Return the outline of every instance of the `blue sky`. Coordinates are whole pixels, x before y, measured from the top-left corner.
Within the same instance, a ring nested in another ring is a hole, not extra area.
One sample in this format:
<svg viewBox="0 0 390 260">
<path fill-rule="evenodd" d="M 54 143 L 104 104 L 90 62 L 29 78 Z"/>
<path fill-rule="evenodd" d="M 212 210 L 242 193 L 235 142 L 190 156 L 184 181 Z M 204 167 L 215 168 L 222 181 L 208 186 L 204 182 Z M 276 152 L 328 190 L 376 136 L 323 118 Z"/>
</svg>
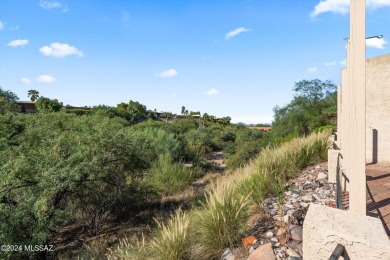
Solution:
<svg viewBox="0 0 390 260">
<path fill-rule="evenodd" d="M 163 0 L 0 0 L 0 86 L 17 94 L 21 100 L 27 100 L 28 89 L 37 89 L 42 96 L 56 98 L 66 104 L 82 106 L 105 104 L 114 106 L 119 103 L 135 100 L 145 104 L 148 108 L 179 113 L 183 104 L 189 111 L 199 111 L 219 116 L 231 116 L 234 122 L 259 123 L 271 122 L 273 115 L 272 107 L 285 105 L 292 99 L 294 83 L 303 79 L 327 79 L 340 83 L 340 73 L 346 54 L 344 38 L 349 36 L 348 0 Z M 389 53 L 387 41 L 390 37 L 390 0 L 367 0 L 367 36 L 384 35 L 384 39 L 368 42 L 367 58 Z"/>
</svg>

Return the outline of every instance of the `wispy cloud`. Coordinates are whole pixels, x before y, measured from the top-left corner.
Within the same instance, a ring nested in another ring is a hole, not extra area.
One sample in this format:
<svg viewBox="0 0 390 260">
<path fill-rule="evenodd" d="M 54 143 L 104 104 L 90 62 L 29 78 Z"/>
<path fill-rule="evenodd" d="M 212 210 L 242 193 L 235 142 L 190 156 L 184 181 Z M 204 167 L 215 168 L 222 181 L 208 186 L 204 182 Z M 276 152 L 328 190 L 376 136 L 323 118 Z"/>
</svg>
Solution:
<svg viewBox="0 0 390 260">
<path fill-rule="evenodd" d="M 122 12 L 122 20 L 125 27 L 129 27 L 130 23 L 130 16 L 128 12 Z"/>
<path fill-rule="evenodd" d="M 4 24 L 1 20 L 0 23 L 0 31 L 4 29 Z"/>
<path fill-rule="evenodd" d="M 239 27 L 241 28 L 238 28 L 232 31 L 228 32 L 225 36 L 225 40 L 228 40 L 236 36 L 241 33 L 250 31 L 251 30 L 244 27 Z"/>
<path fill-rule="evenodd" d="M 52 76 L 48 75 L 42 75 L 38 77 L 37 76 L 36 81 L 37 81 L 41 83 L 52 83 L 57 80 Z"/>
<path fill-rule="evenodd" d="M 345 59 L 341 61 L 338 63 L 343 66 L 346 66 L 346 59 Z"/>
<path fill-rule="evenodd" d="M 383 46 L 387 44 L 387 43 L 384 38 L 379 38 L 381 39 L 375 38 L 371 38 L 366 40 L 366 46 L 368 47 L 372 47 L 380 49 L 384 49 L 385 47 Z"/>
<path fill-rule="evenodd" d="M 28 44 L 30 42 L 26 39 L 16 39 L 18 40 L 14 40 L 8 43 L 7 46 L 13 47 L 24 46 Z"/>
<path fill-rule="evenodd" d="M 168 78 L 175 77 L 179 74 L 178 73 L 175 69 L 170 69 L 166 70 L 162 72 L 157 74 L 157 76 L 161 77 L 162 78 Z"/>
<path fill-rule="evenodd" d="M 23 84 L 30 84 L 31 82 L 32 81 L 28 78 L 24 77 L 22 77 L 19 82 Z"/>
<path fill-rule="evenodd" d="M 337 62 L 338 61 L 332 61 L 330 62 L 325 62 L 324 65 L 327 66 L 335 66 Z"/>
<path fill-rule="evenodd" d="M 205 92 L 206 95 L 211 96 L 220 94 L 220 93 L 217 89 L 213 88 L 212 88 Z"/>
<path fill-rule="evenodd" d="M 66 11 L 67 13 L 68 9 L 67 5 L 62 4 L 61 2 L 57 1 L 41 0 L 40 2 L 40 6 L 44 9 L 48 10 L 53 9 L 61 9 L 61 11 L 65 13 Z"/>
<path fill-rule="evenodd" d="M 314 8 L 314 9 L 310 14 L 311 17 L 315 17 L 322 13 L 331 12 L 331 13 L 340 14 L 345 14 L 349 12 L 349 0 L 321 0 Z M 375 9 L 383 7 L 390 7 L 390 0 L 367 0 L 366 4 L 368 8 Z"/>
<path fill-rule="evenodd" d="M 83 57 L 83 53 L 75 47 L 65 43 L 52 43 L 48 46 L 45 46 L 41 48 L 40 47 L 40 51 L 43 55 L 48 56 L 50 56 L 58 58 L 62 58 L 67 56 L 74 55 L 79 57 Z"/>
<path fill-rule="evenodd" d="M 308 67 L 308 72 L 311 73 L 316 73 L 317 72 L 317 68 L 315 67 L 310 67 L 309 69 Z"/>
</svg>

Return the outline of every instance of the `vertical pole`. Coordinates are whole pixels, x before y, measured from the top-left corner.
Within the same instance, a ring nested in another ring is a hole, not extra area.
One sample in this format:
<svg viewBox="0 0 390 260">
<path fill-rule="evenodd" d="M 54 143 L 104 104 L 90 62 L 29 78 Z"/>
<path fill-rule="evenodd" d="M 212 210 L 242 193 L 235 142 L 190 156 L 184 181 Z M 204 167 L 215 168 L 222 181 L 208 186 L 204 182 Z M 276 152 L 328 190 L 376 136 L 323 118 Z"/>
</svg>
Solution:
<svg viewBox="0 0 390 260">
<path fill-rule="evenodd" d="M 342 160 L 342 167 L 344 173 L 350 181 L 350 156 L 349 145 L 350 141 L 349 132 L 349 117 L 350 113 L 349 108 L 349 98 L 350 94 L 349 77 L 349 40 L 347 43 L 347 67 L 342 70 L 342 117 L 342 151 L 341 151 L 343 159 Z M 340 178 L 341 187 L 343 190 L 350 191 L 350 183 L 347 183 L 345 179 Z"/>
<path fill-rule="evenodd" d="M 365 72 L 366 68 L 365 45 L 365 16 L 366 0 L 350 0 L 350 61 L 349 65 L 350 95 L 350 101 L 349 138 L 350 136 L 349 150 L 350 158 L 349 175 L 351 179 L 351 190 L 349 200 L 350 210 L 366 216 L 366 178 L 365 173 L 366 161 L 365 150 L 366 142 L 365 137 L 366 133 L 365 129 L 366 125 L 366 96 L 365 89 L 366 79 Z"/>
</svg>

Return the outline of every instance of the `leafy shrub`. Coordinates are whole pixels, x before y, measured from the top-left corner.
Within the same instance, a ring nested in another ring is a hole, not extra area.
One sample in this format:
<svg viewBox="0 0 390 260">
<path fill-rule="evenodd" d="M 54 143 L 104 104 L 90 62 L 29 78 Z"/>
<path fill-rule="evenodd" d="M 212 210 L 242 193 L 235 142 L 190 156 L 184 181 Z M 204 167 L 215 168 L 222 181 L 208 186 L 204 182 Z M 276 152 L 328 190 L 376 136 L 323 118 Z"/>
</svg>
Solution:
<svg viewBox="0 0 390 260">
<path fill-rule="evenodd" d="M 188 169 L 181 163 L 176 163 L 172 162 L 172 157 L 168 154 L 164 154 L 159 156 L 158 160 L 155 161 L 147 174 L 146 173 L 145 180 L 147 184 L 148 184 L 159 193 L 164 195 L 173 194 L 187 187 L 193 180 L 196 176 L 197 172 L 197 169 Z"/>
<path fill-rule="evenodd" d="M 18 115 L 16 122 L 22 122 L 22 132 L 18 134 L 7 134 L 12 145 L 7 144 L 0 152 L 0 174 L 2 178 L 0 184 L 0 197 L 3 203 L 0 204 L 0 240 L 5 244 L 44 244 L 48 237 L 50 230 L 71 221 L 80 221 L 89 223 L 90 231 L 94 234 L 98 233 L 100 227 L 108 216 L 126 211 L 153 198 L 151 193 L 145 188 L 139 180 L 145 170 L 149 168 L 155 153 L 151 147 L 152 141 L 145 136 L 125 129 L 126 121 L 116 118 L 111 118 L 97 116 L 83 117 L 62 113 L 47 113 L 34 115 Z"/>
<path fill-rule="evenodd" d="M 175 138 L 174 134 L 166 132 L 162 129 L 154 128 L 145 128 L 142 130 L 136 132 L 145 135 L 146 139 L 150 140 L 151 149 L 153 149 L 155 153 L 156 157 L 162 154 L 169 154 L 174 160 L 178 159 L 181 154 L 181 144 L 179 140 Z"/>
<path fill-rule="evenodd" d="M 192 118 L 184 118 L 186 119 L 182 119 L 174 120 L 171 124 L 171 130 L 177 135 L 186 133 L 190 131 L 190 130 L 197 129 L 199 126 L 199 122 Z"/>
</svg>

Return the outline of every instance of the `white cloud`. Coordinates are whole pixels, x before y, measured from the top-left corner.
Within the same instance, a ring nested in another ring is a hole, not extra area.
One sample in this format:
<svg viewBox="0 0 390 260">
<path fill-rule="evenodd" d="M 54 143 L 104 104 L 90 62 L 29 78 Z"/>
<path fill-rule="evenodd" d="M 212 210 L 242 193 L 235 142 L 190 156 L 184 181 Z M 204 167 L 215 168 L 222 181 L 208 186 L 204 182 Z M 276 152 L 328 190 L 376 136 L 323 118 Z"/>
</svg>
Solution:
<svg viewBox="0 0 390 260">
<path fill-rule="evenodd" d="M 346 59 L 345 59 L 341 61 L 338 63 L 343 66 L 346 66 Z"/>
<path fill-rule="evenodd" d="M 220 94 L 220 92 L 214 88 L 212 88 L 205 92 L 206 93 L 206 95 L 211 96 Z"/>
<path fill-rule="evenodd" d="M 314 17 L 322 13 L 329 12 L 343 14 L 345 14 L 349 12 L 349 0 L 322 0 L 317 4 L 314 9 L 311 13 L 311 17 Z"/>
<path fill-rule="evenodd" d="M 390 0 L 368 0 L 367 2 L 367 6 L 373 9 L 375 9 L 383 7 L 390 6 Z"/>
<path fill-rule="evenodd" d="M 248 124 L 269 123 L 270 123 L 273 121 L 273 117 L 269 115 L 249 115 L 242 116 L 238 115 L 236 116 L 232 116 L 232 123 L 238 123 L 240 122 Z"/>
<path fill-rule="evenodd" d="M 41 48 L 40 47 L 40 51 L 43 55 L 48 56 L 59 58 L 65 57 L 71 55 L 75 55 L 79 57 L 83 57 L 83 53 L 75 47 L 68 44 L 58 43 L 59 42 L 55 43 L 51 43 L 49 46 L 45 46 Z"/>
<path fill-rule="evenodd" d="M 38 77 L 35 79 L 39 82 L 44 83 L 53 83 L 56 79 L 54 77 L 47 75 L 42 75 Z"/>
<path fill-rule="evenodd" d="M 20 79 L 20 83 L 25 84 L 30 84 L 31 82 L 31 80 L 27 78 L 23 77 Z"/>
<path fill-rule="evenodd" d="M 4 24 L 1 20 L 0 23 L 0 31 L 4 29 Z"/>
<path fill-rule="evenodd" d="M 238 28 L 232 31 L 228 32 L 225 36 L 225 40 L 229 40 L 229 39 L 234 37 L 241 33 L 250 31 L 251 30 L 244 27 L 239 27 L 241 28 Z"/>
<path fill-rule="evenodd" d="M 64 5 L 58 1 L 54 1 L 42 0 L 40 2 L 40 6 L 44 9 L 48 10 L 53 9 L 62 9 L 62 12 L 66 12 L 68 11 L 68 7 L 65 5 Z"/>
<path fill-rule="evenodd" d="M 387 43 L 384 38 L 371 38 L 366 40 L 366 46 L 368 47 L 372 47 L 380 49 L 384 49 L 384 45 L 387 44 Z"/>
<path fill-rule="evenodd" d="M 337 62 L 338 61 L 333 61 L 331 62 L 325 62 L 324 65 L 327 66 L 335 66 Z"/>
<path fill-rule="evenodd" d="M 310 67 L 309 69 L 308 67 L 308 72 L 310 73 L 314 73 L 317 72 L 317 68 L 315 67 Z"/>
<path fill-rule="evenodd" d="M 345 14 L 349 12 L 349 0 L 321 0 L 314 8 L 310 15 L 311 17 L 315 17 L 322 13 L 331 12 L 331 13 L 340 14 Z M 375 9 L 388 6 L 389 8 L 390 6 L 390 0 L 367 0 L 366 4 L 368 8 Z"/>
<path fill-rule="evenodd" d="M 18 40 L 14 40 L 8 43 L 7 46 L 14 47 L 23 46 L 28 44 L 29 42 L 29 41 L 25 39 L 21 40 L 23 39 L 16 39 Z"/>
<path fill-rule="evenodd" d="M 170 69 L 166 70 L 156 75 L 162 78 L 169 78 L 174 77 L 178 75 L 178 72 L 174 69 Z"/>
</svg>

